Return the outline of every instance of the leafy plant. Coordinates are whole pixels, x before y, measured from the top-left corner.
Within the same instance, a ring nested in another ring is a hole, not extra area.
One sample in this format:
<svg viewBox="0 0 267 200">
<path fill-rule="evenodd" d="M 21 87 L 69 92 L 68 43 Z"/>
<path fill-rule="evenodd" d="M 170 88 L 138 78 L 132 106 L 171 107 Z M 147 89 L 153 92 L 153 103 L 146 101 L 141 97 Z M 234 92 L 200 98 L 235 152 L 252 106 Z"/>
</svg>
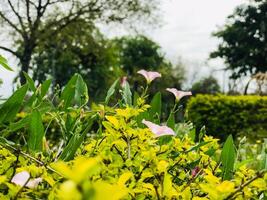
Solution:
<svg viewBox="0 0 267 200">
<path fill-rule="evenodd" d="M 160 124 L 161 106 L 161 96 L 158 92 L 152 99 L 150 105 L 146 103 L 149 95 L 146 88 L 141 95 L 137 94 L 133 97 L 129 85 L 123 85 L 121 97 L 115 106 L 110 107 L 106 104 L 115 91 L 117 82 L 113 84 L 107 95 L 105 105 L 96 103 L 88 104 L 88 98 L 87 87 L 80 75 L 75 74 L 67 84 L 63 90 L 51 96 L 47 94 L 51 80 L 36 87 L 30 77 L 26 76 L 28 83 L 17 90 L 1 107 L 1 113 L 11 110 L 10 115 L 5 115 L 0 122 L 1 135 L 0 140 L 0 199 L 93 199 L 97 200 L 104 199 L 202 199 L 220 200 L 227 199 L 265 199 L 267 194 L 267 180 L 266 169 L 255 170 L 248 168 L 246 164 L 235 165 L 236 152 L 231 135 L 227 140 L 221 150 L 218 140 L 206 135 L 203 128 L 199 142 L 195 142 L 195 129 L 191 123 L 177 123 L 172 116 L 176 115 L 176 108 L 179 103 L 178 98 L 170 115 L 169 128 L 164 122 Z M 150 87 L 150 83 L 145 88 Z"/>
</svg>

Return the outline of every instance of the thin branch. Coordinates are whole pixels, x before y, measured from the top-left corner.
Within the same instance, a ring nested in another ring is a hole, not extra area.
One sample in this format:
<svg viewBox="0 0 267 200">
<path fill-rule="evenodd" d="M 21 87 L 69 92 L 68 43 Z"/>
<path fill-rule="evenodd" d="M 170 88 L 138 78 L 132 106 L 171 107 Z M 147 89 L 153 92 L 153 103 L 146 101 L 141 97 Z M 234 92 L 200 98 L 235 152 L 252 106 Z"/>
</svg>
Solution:
<svg viewBox="0 0 267 200">
<path fill-rule="evenodd" d="M 24 157 L 29 159 L 35 162 L 40 165 L 45 167 L 47 169 L 59 175 L 61 175 L 60 173 L 55 170 L 51 167 L 49 166 L 45 163 L 39 160 L 24 152 L 20 150 L 19 150 L 12 146 L 7 144 L 2 144 L 1 142 L 0 145 L 6 149 L 7 149 L 14 152 L 20 153 L 20 155 L 24 156 Z"/>
<path fill-rule="evenodd" d="M 0 46 L 0 50 L 1 49 L 8 52 L 13 54 L 14 55 L 19 58 L 21 57 L 20 54 L 6 47 L 2 46 Z"/>
<path fill-rule="evenodd" d="M 26 6 L 26 13 L 29 24 L 30 27 L 32 27 L 32 22 L 30 14 L 30 2 L 31 4 L 30 0 L 25 0 Z M 34 5 L 35 7 L 35 4 Z"/>
<path fill-rule="evenodd" d="M 4 18 L 4 22 L 5 21 L 14 29 L 18 32 L 24 37 L 24 34 L 22 30 L 21 30 L 13 23 L 1 12 L 0 11 L 0 16 L 3 20 Z"/>
<path fill-rule="evenodd" d="M 243 184 L 232 193 L 227 197 L 227 200 L 232 200 L 236 198 L 235 195 L 242 191 L 243 189 L 257 179 L 263 177 L 266 172 L 266 170 L 264 170 L 262 171 L 257 173 L 254 177 Z"/>
<path fill-rule="evenodd" d="M 22 18 L 19 14 L 15 9 L 13 5 L 10 0 L 8 0 L 8 3 L 14 13 L 17 17 L 24 32 L 25 32 L 25 28 Z"/>
</svg>

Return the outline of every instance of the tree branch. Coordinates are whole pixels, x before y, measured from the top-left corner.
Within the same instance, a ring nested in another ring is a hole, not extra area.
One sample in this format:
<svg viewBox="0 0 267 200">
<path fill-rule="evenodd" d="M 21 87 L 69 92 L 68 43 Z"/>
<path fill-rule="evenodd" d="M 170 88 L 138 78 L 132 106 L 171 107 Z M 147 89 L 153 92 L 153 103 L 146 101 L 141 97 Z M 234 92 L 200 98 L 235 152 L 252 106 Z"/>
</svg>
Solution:
<svg viewBox="0 0 267 200">
<path fill-rule="evenodd" d="M 13 12 L 17 17 L 22 28 L 25 34 L 25 28 L 22 18 L 19 14 L 15 9 L 13 5 L 10 0 L 8 0 L 8 3 L 10 7 Z"/>
<path fill-rule="evenodd" d="M 32 22 L 30 14 L 30 2 L 31 4 L 30 0 L 25 0 L 26 8 L 26 13 L 29 24 L 30 27 L 32 27 Z"/>
<path fill-rule="evenodd" d="M 24 34 L 22 30 L 21 30 L 13 23 L 1 12 L 0 13 L 0 17 L 6 22 L 14 29 L 18 32 L 24 37 Z"/>
<path fill-rule="evenodd" d="M 13 54 L 14 55 L 19 58 L 21 58 L 20 54 L 6 47 L 2 46 L 0 46 L 0 50 L 1 49 L 8 52 Z"/>
</svg>

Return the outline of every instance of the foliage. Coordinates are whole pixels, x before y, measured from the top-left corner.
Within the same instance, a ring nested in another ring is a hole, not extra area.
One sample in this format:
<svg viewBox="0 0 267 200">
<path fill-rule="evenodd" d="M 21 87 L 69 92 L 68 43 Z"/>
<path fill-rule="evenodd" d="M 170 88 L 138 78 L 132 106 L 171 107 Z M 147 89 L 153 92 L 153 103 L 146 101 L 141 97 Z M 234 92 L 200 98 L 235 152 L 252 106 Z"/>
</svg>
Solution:
<svg viewBox="0 0 267 200">
<path fill-rule="evenodd" d="M 8 65 L 7 61 L 4 57 L 0 55 L 0 65 L 4 68 L 10 71 L 13 71 L 11 67 Z"/>
<path fill-rule="evenodd" d="M 228 65 L 227 69 L 232 70 L 232 78 L 236 79 L 245 75 L 250 74 L 254 74 L 260 72 L 266 72 L 267 70 L 266 47 L 267 49 L 266 37 L 267 15 L 267 2 L 264 0 L 254 1 L 247 5 L 242 5 L 237 8 L 233 14 L 228 17 L 228 21 L 225 26 L 213 35 L 219 38 L 223 40 L 222 41 L 217 50 L 209 55 L 213 58 L 219 57 L 225 59 L 225 63 Z"/>
<path fill-rule="evenodd" d="M 141 35 L 139 35 L 135 37 L 124 37 L 115 40 L 119 50 L 119 54 L 118 58 L 120 59 L 120 63 L 127 75 L 132 75 L 136 73 L 139 69 L 151 70 L 155 71 L 159 69 L 160 66 L 164 64 L 164 57 L 160 52 L 160 46 L 156 43 L 145 36 Z"/>
<path fill-rule="evenodd" d="M 82 75 L 89 86 L 89 91 L 92 95 L 92 99 L 103 99 L 103 96 L 100 91 L 106 90 L 111 83 L 115 80 L 114 77 L 120 76 L 121 72 L 117 64 L 115 52 L 116 51 L 111 42 L 106 39 L 94 25 L 88 23 L 84 20 L 80 20 L 73 24 L 72 24 L 65 28 L 57 35 L 50 38 L 50 40 L 46 40 L 39 45 L 33 55 L 33 78 L 40 83 L 49 77 L 53 77 L 53 86 L 54 90 L 58 85 L 61 89 L 64 86 L 74 73 L 78 73 Z"/>
<path fill-rule="evenodd" d="M 218 83 L 217 79 L 211 76 L 204 78 L 199 81 L 194 83 L 191 90 L 195 94 L 201 93 L 199 94 L 215 94 L 220 92 L 220 87 Z"/>
<path fill-rule="evenodd" d="M 267 98 L 258 96 L 226 96 L 220 95 L 216 96 L 206 95 L 197 95 L 196 97 L 192 98 L 188 104 L 188 115 L 190 120 L 200 129 L 204 124 L 208 135 L 209 134 L 219 138 L 224 139 L 231 133 L 235 138 L 239 134 L 248 136 L 255 139 L 258 138 L 266 137 L 267 123 Z"/>
<path fill-rule="evenodd" d="M 165 135 L 158 137 L 154 131 L 161 132 L 171 128 L 158 125 L 161 121 L 161 96 L 158 92 L 154 97 L 150 105 L 146 103 L 149 94 L 145 91 L 137 98 L 133 99 L 129 84 L 122 85 L 121 98 L 115 106 L 110 106 L 106 104 L 93 104 L 87 107 L 88 95 L 85 83 L 80 75 L 75 74 L 67 84 L 59 96 L 55 95 L 51 100 L 46 94 L 52 81 L 45 82 L 37 87 L 28 75 L 27 84 L 18 89 L 0 108 L 7 110 L 18 104 L 23 111 L 16 115 L 25 115 L 18 119 L 14 116 L 15 111 L 8 113 L 4 120 L 0 124 L 1 135 L 0 140 L 0 193 L 1 199 L 99 199 L 192 199 L 196 200 L 201 199 L 221 200 L 226 199 L 264 199 L 267 195 L 267 178 L 264 166 L 257 171 L 249 168 L 235 159 L 235 147 L 230 136 L 224 145 L 222 152 L 218 140 L 203 134 L 195 143 L 195 130 L 190 123 L 177 124 L 174 117 L 172 125 L 175 136 Z M 53 121 L 57 123 L 60 128 L 59 133 L 62 135 L 50 141 L 48 128 Z M 157 130 L 145 128 L 142 124 L 143 119 L 153 121 L 158 124 L 151 123 Z M 113 84 L 108 93 L 108 99 L 115 93 Z M 46 126 L 44 122 L 48 115 L 50 121 Z M 28 91 L 29 98 L 25 98 L 25 87 Z M 177 112 L 175 104 L 172 115 Z M 234 159 L 226 159 L 226 154 Z M 20 99 L 19 103 L 13 99 Z M 21 176 L 28 173 L 30 176 Z"/>
<path fill-rule="evenodd" d="M 172 101 L 164 90 L 169 87 L 181 89 L 183 83 L 185 79 L 185 67 L 183 63 L 179 61 L 175 66 L 166 59 L 159 44 L 143 35 L 138 35 L 134 37 L 124 37 L 114 40 L 115 45 L 116 44 L 118 63 L 122 68 L 124 72 L 127 76 L 127 79 L 135 91 L 141 92 L 143 83 L 144 83 L 141 76 L 136 76 L 136 72 L 142 69 L 150 70 L 155 71 L 159 71 L 162 75 L 161 81 L 156 81 L 150 88 L 150 93 L 155 93 L 159 91 L 162 93 L 162 97 L 166 103 L 163 106 L 163 113 L 167 113 L 171 108 L 170 107 Z M 164 116 L 165 118 L 168 116 Z"/>
<path fill-rule="evenodd" d="M 89 0 L 85 1 L 81 0 L 41 0 L 37 1 L 27 0 L 21 2 L 20 0 L 2 0 L 0 3 L 0 12 L 1 32 L 7 34 L 2 36 L 6 39 L 11 40 L 10 45 L 16 48 L 15 52 L 9 46 L 0 46 L 0 48 L 12 54 L 19 60 L 21 67 L 19 77 L 22 84 L 26 82 L 23 73 L 24 70 L 27 74 L 32 66 L 32 56 L 37 48 L 43 43 L 60 34 L 65 28 L 82 20 L 89 24 L 94 24 L 98 22 L 107 23 L 113 22 L 117 23 L 130 22 L 135 20 L 148 22 L 154 19 L 154 11 L 157 10 L 159 3 L 157 0 L 107 0 Z"/>
</svg>

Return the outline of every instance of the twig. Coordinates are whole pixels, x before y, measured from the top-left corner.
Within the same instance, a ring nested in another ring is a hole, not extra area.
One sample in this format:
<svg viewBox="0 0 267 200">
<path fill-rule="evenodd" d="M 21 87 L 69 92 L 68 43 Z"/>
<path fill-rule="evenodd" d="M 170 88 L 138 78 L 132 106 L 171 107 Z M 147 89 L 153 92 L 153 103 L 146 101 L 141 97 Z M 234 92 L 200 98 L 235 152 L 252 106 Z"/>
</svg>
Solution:
<svg viewBox="0 0 267 200">
<path fill-rule="evenodd" d="M 241 192 L 244 188 L 257 179 L 264 176 L 264 173 L 267 171 L 265 170 L 262 171 L 257 173 L 255 177 L 254 175 L 254 177 L 243 184 L 238 188 L 231 194 L 227 197 L 227 200 L 231 200 L 235 199 L 235 195 L 239 192 Z"/>
<path fill-rule="evenodd" d="M 1 142 L 0 144 L 1 146 L 5 148 L 14 152 L 19 152 L 20 154 L 21 155 L 27 158 L 28 158 L 33 161 L 37 163 L 42 166 L 43 166 L 47 169 L 61 176 L 61 174 L 60 173 L 56 171 L 45 163 L 37 159 L 26 153 L 22 151 L 17 149 L 14 147 L 10 145 L 5 144 L 4 146 Z"/>
</svg>

